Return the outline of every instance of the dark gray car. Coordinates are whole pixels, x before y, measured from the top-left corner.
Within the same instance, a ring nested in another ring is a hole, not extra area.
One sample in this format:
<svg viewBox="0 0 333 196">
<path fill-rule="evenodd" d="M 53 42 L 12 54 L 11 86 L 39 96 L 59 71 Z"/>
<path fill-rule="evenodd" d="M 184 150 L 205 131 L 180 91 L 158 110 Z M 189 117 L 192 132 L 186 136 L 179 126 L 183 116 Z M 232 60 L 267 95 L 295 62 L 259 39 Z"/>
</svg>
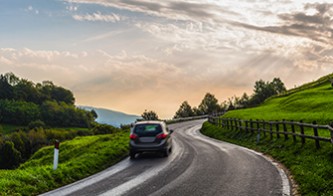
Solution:
<svg viewBox="0 0 333 196">
<path fill-rule="evenodd" d="M 168 129 L 164 121 L 141 121 L 136 123 L 135 123 L 131 130 L 130 137 L 130 159 L 134 159 L 137 153 L 153 151 L 157 152 L 161 152 L 167 157 L 172 150 L 172 139 L 171 134 L 173 131 Z"/>
</svg>

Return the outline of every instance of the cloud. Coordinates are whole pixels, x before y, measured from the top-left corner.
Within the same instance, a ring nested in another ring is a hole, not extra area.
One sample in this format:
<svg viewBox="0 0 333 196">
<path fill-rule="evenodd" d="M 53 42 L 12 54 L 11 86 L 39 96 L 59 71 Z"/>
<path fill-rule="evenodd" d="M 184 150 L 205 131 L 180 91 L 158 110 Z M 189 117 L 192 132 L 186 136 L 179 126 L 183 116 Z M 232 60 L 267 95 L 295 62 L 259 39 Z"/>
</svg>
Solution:
<svg viewBox="0 0 333 196">
<path fill-rule="evenodd" d="M 73 17 L 75 20 L 82 21 L 95 21 L 110 22 L 114 23 L 118 22 L 125 19 L 125 18 L 113 13 L 111 14 L 105 15 L 99 12 L 95 12 L 97 13 L 82 15 L 73 15 Z"/>
<path fill-rule="evenodd" d="M 142 13 L 148 15 L 180 21 L 191 21 L 212 22 L 216 19 L 221 20 L 220 14 L 237 15 L 236 13 L 217 5 L 213 3 L 197 2 L 191 2 L 185 1 L 181 2 L 173 0 L 169 1 L 154 1 L 142 0 L 144 1 L 126 0 L 121 1 L 119 0 L 114 1 L 108 0 L 65 0 L 63 1 L 85 4 L 96 4 L 101 5 L 107 7 L 111 7 L 116 8 L 120 10 L 125 10 L 133 12 Z"/>
<path fill-rule="evenodd" d="M 299 11 L 290 13 L 280 14 L 278 16 L 282 24 L 278 26 L 258 26 L 235 21 L 228 22 L 232 25 L 248 29 L 260 31 L 270 32 L 270 33 L 307 38 L 314 41 L 320 42 L 324 44 L 328 43 L 333 44 L 332 40 L 333 36 L 333 27 L 332 29 L 333 19 L 332 17 L 333 13 L 333 4 L 324 3 L 320 4 L 316 3 L 314 4 L 305 4 L 302 12 Z M 311 14 L 308 13 L 308 10 L 312 10 Z"/>
<path fill-rule="evenodd" d="M 39 14 L 39 10 L 38 10 L 34 8 L 32 7 L 34 6 L 29 5 L 31 6 L 28 6 L 25 10 L 25 11 L 33 13 L 37 15 Z"/>
</svg>

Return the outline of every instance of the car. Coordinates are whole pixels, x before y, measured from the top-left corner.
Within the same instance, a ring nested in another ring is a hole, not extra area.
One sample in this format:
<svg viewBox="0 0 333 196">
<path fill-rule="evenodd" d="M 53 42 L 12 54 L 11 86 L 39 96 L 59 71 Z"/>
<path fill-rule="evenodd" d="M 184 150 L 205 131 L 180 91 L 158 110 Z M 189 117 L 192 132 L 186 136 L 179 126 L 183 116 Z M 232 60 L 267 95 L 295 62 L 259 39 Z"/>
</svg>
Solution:
<svg viewBox="0 0 333 196">
<path fill-rule="evenodd" d="M 139 121 L 132 126 L 130 134 L 129 153 L 131 159 L 135 159 L 137 153 L 148 152 L 162 152 L 165 157 L 168 157 L 172 150 L 172 139 L 171 135 L 173 132 L 173 130 L 169 130 L 165 122 L 161 121 Z"/>
</svg>

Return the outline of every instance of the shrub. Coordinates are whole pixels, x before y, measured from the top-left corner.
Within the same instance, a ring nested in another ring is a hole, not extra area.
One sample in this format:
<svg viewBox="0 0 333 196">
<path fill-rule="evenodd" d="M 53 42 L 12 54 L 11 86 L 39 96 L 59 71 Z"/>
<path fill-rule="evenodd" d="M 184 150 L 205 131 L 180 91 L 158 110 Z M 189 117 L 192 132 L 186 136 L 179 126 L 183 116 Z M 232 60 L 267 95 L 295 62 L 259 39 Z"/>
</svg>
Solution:
<svg viewBox="0 0 333 196">
<path fill-rule="evenodd" d="M 13 169 L 17 167 L 20 163 L 21 159 L 21 153 L 14 147 L 14 143 L 10 141 L 6 141 L 2 144 L 0 144 L 0 152 L 1 156 L 0 157 L 0 169 Z"/>
<path fill-rule="evenodd" d="M 93 131 L 94 135 L 105 134 L 110 134 L 114 133 L 118 131 L 118 129 L 110 125 L 102 124 L 97 124 L 93 129 Z"/>
<path fill-rule="evenodd" d="M 46 124 L 41 120 L 35 120 L 37 121 L 33 121 L 29 123 L 28 128 L 29 130 L 37 128 L 46 128 Z"/>
<path fill-rule="evenodd" d="M 28 134 L 28 137 L 31 143 L 32 151 L 32 153 L 36 152 L 39 149 L 44 146 L 48 144 L 48 141 L 45 132 L 43 128 L 37 128 L 39 129 L 30 130 Z"/>
</svg>

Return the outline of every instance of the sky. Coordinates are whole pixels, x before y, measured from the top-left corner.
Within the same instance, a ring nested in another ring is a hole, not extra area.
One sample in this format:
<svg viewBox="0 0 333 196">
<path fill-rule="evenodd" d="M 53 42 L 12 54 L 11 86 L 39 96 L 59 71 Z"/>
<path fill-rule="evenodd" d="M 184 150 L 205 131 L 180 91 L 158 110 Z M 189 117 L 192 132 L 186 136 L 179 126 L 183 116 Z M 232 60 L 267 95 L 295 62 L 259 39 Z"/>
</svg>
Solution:
<svg viewBox="0 0 333 196">
<path fill-rule="evenodd" d="M 146 110 L 153 110 L 163 119 L 172 118 L 183 101 L 188 101 L 191 106 L 198 106 L 206 93 L 212 93 L 221 102 L 233 96 L 240 97 L 243 93 L 252 94 L 254 83 L 260 79 L 270 81 L 275 77 L 280 78 L 289 89 L 331 73 L 333 69 L 333 4 L 328 1 L 290 0 L 176 0 L 155 1 L 146 0 L 0 0 L 0 74 L 11 72 L 19 77 L 38 83 L 47 80 L 73 91 L 77 105 L 82 105 L 110 109 L 140 115 Z"/>
</svg>

